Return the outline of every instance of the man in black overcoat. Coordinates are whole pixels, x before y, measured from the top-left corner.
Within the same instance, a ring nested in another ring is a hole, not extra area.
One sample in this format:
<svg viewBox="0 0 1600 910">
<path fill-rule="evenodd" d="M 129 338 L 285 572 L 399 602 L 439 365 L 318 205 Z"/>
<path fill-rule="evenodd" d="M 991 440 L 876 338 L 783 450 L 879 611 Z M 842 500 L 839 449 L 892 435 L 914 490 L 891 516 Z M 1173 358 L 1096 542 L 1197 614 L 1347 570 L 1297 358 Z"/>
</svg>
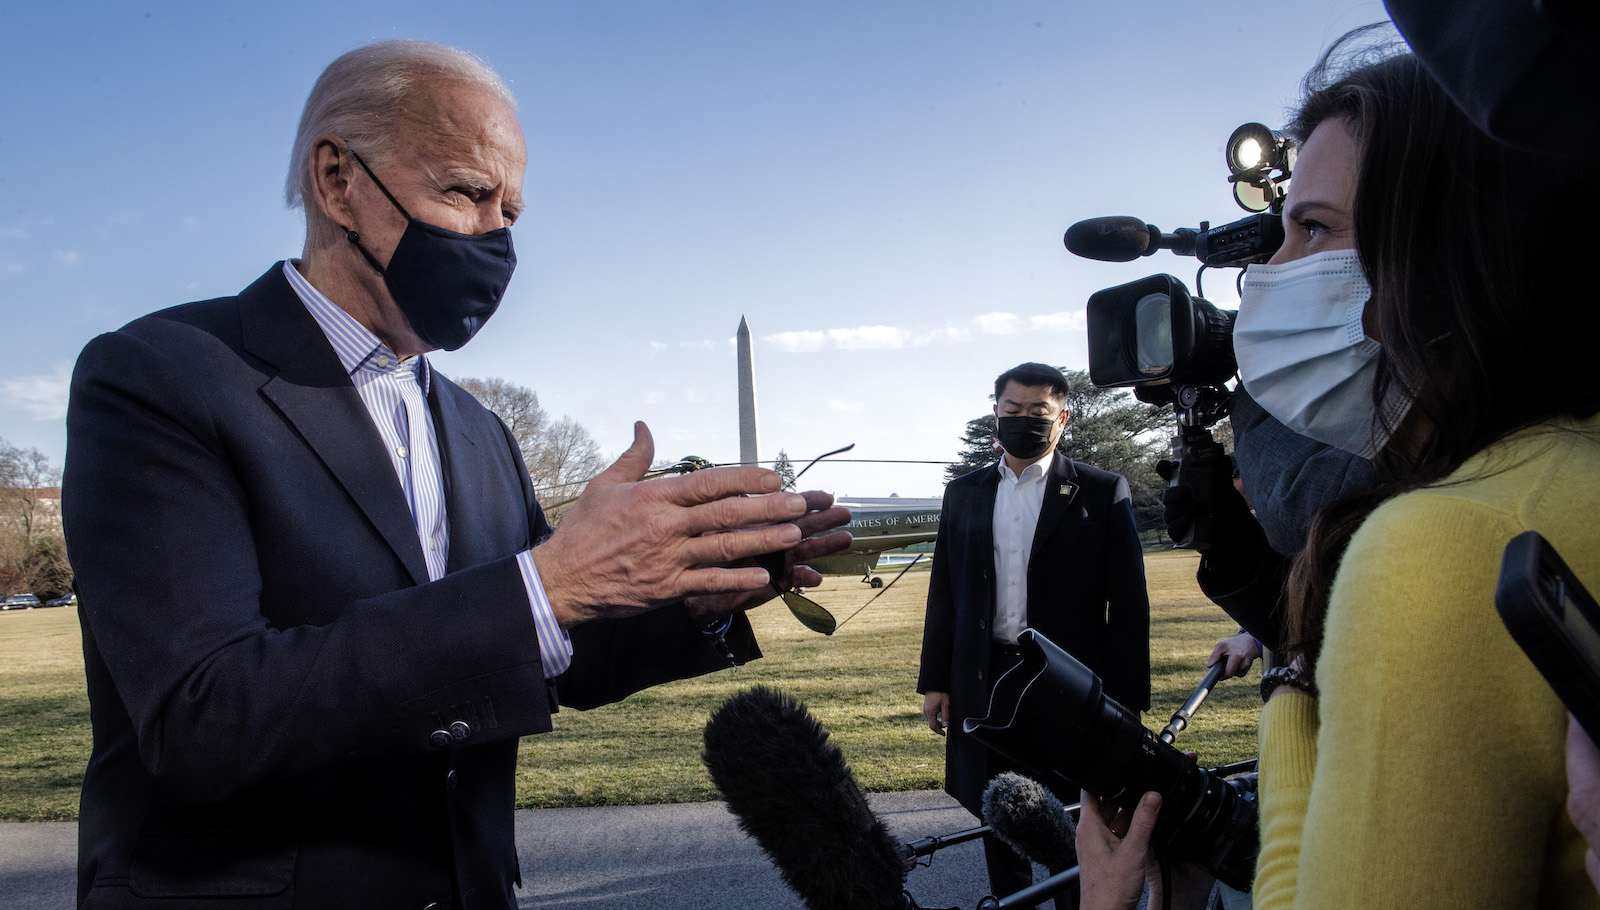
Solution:
<svg viewBox="0 0 1600 910">
<path fill-rule="evenodd" d="M 1071 460 L 1054 449 L 1069 418 L 1066 380 L 1058 368 L 1030 362 L 1003 373 L 994 384 L 997 437 L 1005 452 L 1000 462 L 954 479 L 946 487 L 930 583 L 918 685 L 927 722 L 934 732 L 946 736 L 946 790 L 977 816 L 987 781 L 1011 765 L 961 731 L 965 718 L 986 716 L 993 681 L 1017 661 L 1017 633 L 1030 627 L 1062 647 L 1100 676 L 1107 694 L 1133 712 L 1149 709 L 1149 613 L 1141 546 L 1135 530 L 1128 483 L 1122 476 Z M 1032 881 L 1030 865 L 1001 842 L 984 839 L 993 894 L 1012 894 Z"/>
</svg>

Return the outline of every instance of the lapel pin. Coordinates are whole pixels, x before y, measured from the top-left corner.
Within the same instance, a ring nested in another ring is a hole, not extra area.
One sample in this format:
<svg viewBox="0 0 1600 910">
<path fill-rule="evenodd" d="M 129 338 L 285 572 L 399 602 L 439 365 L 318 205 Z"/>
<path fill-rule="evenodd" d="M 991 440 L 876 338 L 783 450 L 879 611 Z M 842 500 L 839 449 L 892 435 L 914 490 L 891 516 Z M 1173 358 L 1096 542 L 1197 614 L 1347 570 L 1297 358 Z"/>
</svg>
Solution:
<svg viewBox="0 0 1600 910">
<path fill-rule="evenodd" d="M 1070 497 L 1075 493 L 1077 488 L 1075 484 L 1066 482 L 1060 484 L 1059 489 L 1059 495 Z"/>
</svg>

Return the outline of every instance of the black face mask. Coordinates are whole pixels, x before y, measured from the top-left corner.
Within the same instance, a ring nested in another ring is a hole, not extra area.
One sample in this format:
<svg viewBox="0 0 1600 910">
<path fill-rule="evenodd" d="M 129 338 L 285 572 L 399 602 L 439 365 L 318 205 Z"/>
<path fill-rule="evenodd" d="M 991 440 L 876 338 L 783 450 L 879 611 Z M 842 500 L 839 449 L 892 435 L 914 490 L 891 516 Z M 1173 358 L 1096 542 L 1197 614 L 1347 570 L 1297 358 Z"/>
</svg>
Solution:
<svg viewBox="0 0 1600 910">
<path fill-rule="evenodd" d="M 431 347 L 453 351 L 466 344 L 498 308 L 517 262 L 508 227 L 479 234 L 463 234 L 418 221 L 406 211 L 359 156 L 351 151 L 352 156 L 409 223 L 385 269 L 361 244 L 358 232 L 346 228 L 346 236 L 375 270 L 384 277 L 387 288 L 417 337 Z"/>
<path fill-rule="evenodd" d="M 1024 416 L 999 417 L 997 421 L 997 438 L 1008 454 L 1020 459 L 1031 460 L 1045 453 L 1051 447 L 1051 434 L 1056 422 L 1050 419 Z"/>
</svg>

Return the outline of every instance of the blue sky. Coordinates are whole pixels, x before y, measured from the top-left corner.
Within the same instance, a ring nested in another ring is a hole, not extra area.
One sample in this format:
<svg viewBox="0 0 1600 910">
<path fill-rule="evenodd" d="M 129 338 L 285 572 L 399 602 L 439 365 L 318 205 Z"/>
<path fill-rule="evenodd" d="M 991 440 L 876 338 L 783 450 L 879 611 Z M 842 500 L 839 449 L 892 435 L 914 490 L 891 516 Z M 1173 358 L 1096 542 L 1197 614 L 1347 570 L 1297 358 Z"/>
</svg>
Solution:
<svg viewBox="0 0 1600 910">
<path fill-rule="evenodd" d="M 449 376 L 497 376 L 535 389 L 547 410 L 580 419 L 609 455 L 626 448 L 635 418 L 651 424 L 661 456 L 736 460 L 738 448 L 733 335 L 742 314 L 754 329 L 762 458 L 785 449 L 797 462 L 852 441 L 861 459 L 951 459 L 966 421 L 986 412 L 993 376 L 1026 359 L 1086 368 L 1083 304 L 1092 291 L 1164 270 L 1193 285 L 1195 263 L 1165 253 L 1130 264 L 1094 263 L 1067 255 L 1059 237 L 1073 221 L 1104 214 L 1136 214 L 1167 229 L 1236 220 L 1221 149 L 1232 128 L 1251 120 L 1279 125 L 1306 68 L 1344 30 L 1386 17 L 1379 2 L 836 2 L 629 2 L 67 3 L 11 5 L 0 19 L 0 393 L 0 438 L 63 458 L 66 381 L 79 350 L 93 336 L 172 303 L 236 293 L 278 260 L 300 253 L 301 217 L 282 203 L 288 150 L 304 97 L 323 66 L 345 50 L 373 40 L 408 36 L 461 46 L 496 66 L 516 91 L 528 144 L 527 213 L 514 231 L 520 264 L 503 309 L 470 346 L 432 359 Z M 937 466 L 820 465 L 806 480 L 852 496 L 939 495 Z M 1218 305 L 1236 305 L 1231 282 L 1214 272 L 1204 290 Z"/>
</svg>

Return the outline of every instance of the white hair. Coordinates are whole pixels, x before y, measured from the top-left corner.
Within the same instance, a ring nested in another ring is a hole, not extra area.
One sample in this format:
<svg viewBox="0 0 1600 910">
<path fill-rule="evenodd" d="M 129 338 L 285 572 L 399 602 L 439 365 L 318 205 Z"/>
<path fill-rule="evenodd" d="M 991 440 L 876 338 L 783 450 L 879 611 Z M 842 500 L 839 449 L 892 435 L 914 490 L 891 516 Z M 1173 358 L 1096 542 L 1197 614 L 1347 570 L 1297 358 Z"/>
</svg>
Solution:
<svg viewBox="0 0 1600 910">
<path fill-rule="evenodd" d="M 441 77 L 464 80 L 487 90 L 515 109 L 515 99 L 500 75 L 480 59 L 457 48 L 416 40 L 390 40 L 361 47 L 341 55 L 322 72 L 305 103 L 292 150 L 285 191 L 287 205 L 305 209 L 309 241 L 333 231 L 314 204 L 314 177 L 310 154 L 317 136 L 335 134 L 357 149 L 368 163 L 377 168 L 389 160 L 394 148 L 396 126 L 408 101 L 431 80 Z"/>
</svg>

